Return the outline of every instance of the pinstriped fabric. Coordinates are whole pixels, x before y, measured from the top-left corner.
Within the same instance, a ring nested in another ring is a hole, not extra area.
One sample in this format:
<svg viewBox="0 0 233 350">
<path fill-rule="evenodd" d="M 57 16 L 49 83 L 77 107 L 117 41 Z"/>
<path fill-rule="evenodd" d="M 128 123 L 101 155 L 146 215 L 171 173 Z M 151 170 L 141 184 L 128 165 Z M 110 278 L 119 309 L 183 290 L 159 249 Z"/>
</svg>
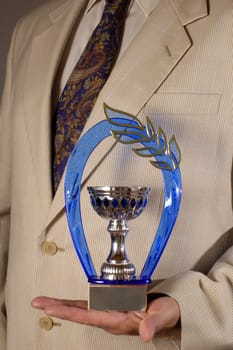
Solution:
<svg viewBox="0 0 233 350">
<path fill-rule="evenodd" d="M 182 151 L 183 198 L 181 211 L 170 241 L 156 272 L 155 278 L 168 279 L 166 284 L 159 284 L 156 290 L 160 293 L 169 293 L 180 302 L 182 316 L 182 350 L 199 349 L 209 350 L 232 349 L 232 296 L 232 250 L 222 259 L 215 264 L 223 252 L 232 244 L 232 189 L 230 176 L 232 169 L 232 99 L 233 93 L 232 66 L 232 0 L 209 0 L 209 16 L 188 25 L 186 30 L 194 45 L 165 78 L 163 62 L 172 58 L 163 56 L 162 47 L 170 37 L 169 45 L 175 58 L 184 39 L 178 23 L 172 26 L 173 17 L 168 11 L 171 1 L 163 1 L 148 19 L 146 27 L 136 39 L 133 49 L 127 50 L 117 71 L 121 84 L 121 90 L 116 90 L 115 79 L 109 86 L 103 97 L 113 95 L 110 105 L 134 112 L 139 96 L 127 94 L 127 100 L 130 108 L 118 103 L 124 99 L 126 88 L 136 85 L 143 96 L 145 109 L 141 114 L 154 117 L 155 125 L 165 128 L 168 135 L 175 134 Z M 49 5 L 20 22 L 16 34 L 16 47 L 21 50 L 11 50 L 9 61 L 8 83 L 15 72 L 12 89 L 7 87 L 1 114 L 0 152 L 3 160 L 2 166 L 0 211 L 2 224 L 10 197 L 12 202 L 10 243 L 6 289 L 7 307 L 7 350 L 29 349 L 72 350 L 104 349 L 153 350 L 177 350 L 178 346 L 175 341 L 167 339 L 163 342 L 156 336 L 151 344 L 143 344 L 139 337 L 113 336 L 99 329 L 56 320 L 53 329 L 49 332 L 42 331 L 37 324 L 43 313 L 30 308 L 31 299 L 38 295 L 47 295 L 78 300 L 87 298 L 87 281 L 75 254 L 69 234 L 64 211 L 56 216 L 52 213 L 48 228 L 44 229 L 44 220 L 48 210 L 49 194 L 47 190 L 46 161 L 49 153 L 44 132 L 50 114 L 47 92 L 38 76 L 52 77 L 51 69 L 54 65 L 54 54 L 48 62 L 54 36 L 60 37 L 65 22 L 58 22 L 56 31 L 44 31 L 45 13 L 51 11 Z M 130 148 L 129 157 L 116 147 L 91 176 L 85 185 L 116 184 L 154 184 L 153 200 L 141 219 L 131 222 L 127 252 L 131 259 L 138 264 L 143 261 L 146 245 L 150 246 L 156 225 L 157 210 L 156 204 L 160 199 L 160 172 L 151 172 L 151 167 L 134 160 Z M 85 190 L 81 203 L 86 232 L 90 233 L 91 248 L 95 252 L 93 259 L 99 267 L 109 250 L 109 243 L 106 234 L 106 223 L 89 208 L 90 202 Z M 7 225 L 1 225 L 0 251 L 1 259 L 1 280 L 4 280 L 6 262 L 3 255 L 7 248 L 8 232 Z M 154 84 L 155 74 L 159 75 L 161 84 L 158 92 L 152 96 L 144 92 L 145 76 L 148 70 Z M 52 257 L 42 255 L 39 244 L 45 239 L 55 241 L 60 250 Z M 1 350 L 5 349 L 5 319 L 1 313 L 0 338 Z M 182 1 L 182 9 L 188 9 L 200 2 Z M 106 144 L 102 144 L 93 158 L 101 159 Z M 140 58 L 148 56 L 140 65 L 133 66 L 132 57 Z M 41 35 L 34 38 L 32 47 L 30 34 L 39 28 Z M 149 57 L 144 43 L 154 49 L 153 59 Z M 156 19 L 157 33 L 150 26 L 152 19 Z M 1 302 L 4 302 L 4 289 L 1 285 Z M 56 202 L 63 202 L 63 190 Z M 127 69 L 133 71 L 130 76 L 125 77 Z M 12 161 L 8 151 L 14 149 Z M 220 103 L 218 108 L 218 94 L 221 94 Z M 188 271 L 194 269 L 205 274 Z M 212 275 L 205 275 L 212 268 Z M 26 97 L 22 103 L 23 91 Z M 152 42 L 147 39 L 157 37 Z M 175 281 L 171 276 L 177 276 Z"/>
<path fill-rule="evenodd" d="M 56 191 L 69 156 L 75 145 L 91 112 L 100 91 L 104 85 L 115 63 L 119 50 L 121 42 L 125 15 L 129 4 L 129 0 L 116 0 L 118 1 L 107 0 L 105 6 L 100 22 L 92 34 L 82 55 L 70 76 L 61 96 L 59 100 L 56 115 L 54 157 L 53 173 L 54 187 L 54 191 Z"/>
</svg>

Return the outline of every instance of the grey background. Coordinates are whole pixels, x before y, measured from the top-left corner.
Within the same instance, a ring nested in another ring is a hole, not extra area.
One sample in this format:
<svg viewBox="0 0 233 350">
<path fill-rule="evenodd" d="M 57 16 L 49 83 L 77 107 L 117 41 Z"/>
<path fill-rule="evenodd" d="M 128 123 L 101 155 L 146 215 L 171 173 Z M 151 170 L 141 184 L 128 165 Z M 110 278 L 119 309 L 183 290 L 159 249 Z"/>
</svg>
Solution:
<svg viewBox="0 0 233 350">
<path fill-rule="evenodd" d="M 36 7 L 40 6 L 40 4 L 44 3 L 50 0 L 0 0 L 0 96 L 1 98 L 5 78 L 6 60 L 7 54 L 12 33 L 15 25 L 19 18 Z"/>
</svg>

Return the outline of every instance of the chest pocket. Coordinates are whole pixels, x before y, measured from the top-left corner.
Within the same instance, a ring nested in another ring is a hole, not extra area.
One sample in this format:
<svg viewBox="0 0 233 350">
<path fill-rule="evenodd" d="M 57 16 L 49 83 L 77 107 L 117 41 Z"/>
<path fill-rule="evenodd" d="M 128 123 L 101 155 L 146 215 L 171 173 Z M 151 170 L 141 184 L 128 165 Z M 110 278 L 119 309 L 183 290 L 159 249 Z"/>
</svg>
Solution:
<svg viewBox="0 0 233 350">
<path fill-rule="evenodd" d="M 219 111 L 220 104 L 221 98 L 221 94 L 193 93 L 155 93 L 149 101 L 145 108 L 145 113 L 150 115 L 154 113 L 158 115 L 171 115 L 190 116 L 217 115 Z"/>
</svg>

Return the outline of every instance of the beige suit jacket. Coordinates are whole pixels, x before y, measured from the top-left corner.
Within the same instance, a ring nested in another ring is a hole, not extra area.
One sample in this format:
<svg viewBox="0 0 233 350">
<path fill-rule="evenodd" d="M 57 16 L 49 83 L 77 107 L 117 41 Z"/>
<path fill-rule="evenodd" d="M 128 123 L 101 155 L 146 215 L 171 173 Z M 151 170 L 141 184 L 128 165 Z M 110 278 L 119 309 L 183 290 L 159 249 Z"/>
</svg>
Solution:
<svg viewBox="0 0 233 350">
<path fill-rule="evenodd" d="M 99 97 L 85 128 L 84 132 L 98 121 L 103 119 L 103 101 L 115 108 L 130 112 L 143 120 L 148 115 L 157 129 L 160 125 L 169 137 L 175 134 L 182 152 L 183 199 L 179 216 L 166 249 L 153 276 L 153 281 L 164 280 L 153 289 L 174 297 L 180 305 L 182 334 L 181 344 L 175 340 L 155 338 L 152 344 L 144 344 L 138 337 L 112 336 L 101 330 L 54 319 L 53 327 L 48 332 L 38 326 L 43 312 L 31 309 L 30 303 L 32 298 L 41 294 L 65 298 L 87 299 L 87 281 L 73 248 L 67 225 L 64 207 L 63 180 L 53 200 L 51 185 L 51 117 L 54 107 L 52 100 L 52 87 L 64 48 L 75 22 L 79 20 L 85 0 L 57 0 L 48 3 L 19 22 L 14 33 L 8 59 L 7 78 L 1 108 L 0 137 L 0 301 L 1 309 L 0 350 L 38 350 L 137 349 L 228 350 L 233 348 L 233 282 L 232 177 L 233 121 L 232 117 L 233 73 L 232 21 L 233 5 L 231 0 L 209 0 L 209 15 L 206 0 L 161 0 L 114 69 Z M 101 263 L 108 254 L 110 242 L 106 232 L 106 222 L 95 214 L 90 205 L 86 185 L 151 185 L 153 189 L 148 207 L 140 218 L 129 223 L 131 230 L 127 239 L 127 253 L 140 272 L 158 224 L 163 204 L 163 186 L 160 171 L 152 167 L 149 162 L 134 155 L 130 146 L 118 145 L 111 150 L 113 140 L 109 138 L 100 144 L 89 160 L 83 179 L 82 202 L 83 223 L 94 262 L 98 272 Z M 49 255 L 40 248 L 44 241 L 54 242 L 59 248 L 54 255 Z"/>
</svg>

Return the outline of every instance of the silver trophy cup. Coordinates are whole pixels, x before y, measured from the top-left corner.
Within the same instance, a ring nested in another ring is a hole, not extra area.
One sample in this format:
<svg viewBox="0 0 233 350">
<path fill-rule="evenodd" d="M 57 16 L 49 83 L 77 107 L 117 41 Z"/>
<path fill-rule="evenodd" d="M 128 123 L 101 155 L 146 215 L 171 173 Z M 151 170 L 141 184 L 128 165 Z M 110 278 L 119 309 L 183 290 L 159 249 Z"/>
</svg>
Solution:
<svg viewBox="0 0 233 350">
<path fill-rule="evenodd" d="M 101 271 L 101 280 L 105 282 L 99 286 L 95 284 L 90 284 L 90 293 L 89 298 L 90 308 L 111 309 L 137 309 L 140 303 L 143 309 L 146 301 L 145 299 L 146 295 L 145 286 L 134 284 L 137 279 L 135 266 L 129 260 L 126 253 L 125 242 L 126 236 L 129 230 L 127 221 L 138 217 L 143 211 L 146 206 L 150 189 L 149 187 L 124 187 L 120 186 L 112 187 L 103 186 L 103 187 L 98 186 L 96 187 L 88 187 L 92 206 L 97 213 L 104 218 L 109 219 L 109 224 L 107 229 L 111 237 L 111 246 L 110 253 L 106 261 L 102 264 Z M 124 281 L 132 281 L 132 285 L 124 284 Z M 133 285 L 134 295 L 132 295 L 132 287 Z M 128 288 L 130 292 L 127 292 Z"/>
</svg>

